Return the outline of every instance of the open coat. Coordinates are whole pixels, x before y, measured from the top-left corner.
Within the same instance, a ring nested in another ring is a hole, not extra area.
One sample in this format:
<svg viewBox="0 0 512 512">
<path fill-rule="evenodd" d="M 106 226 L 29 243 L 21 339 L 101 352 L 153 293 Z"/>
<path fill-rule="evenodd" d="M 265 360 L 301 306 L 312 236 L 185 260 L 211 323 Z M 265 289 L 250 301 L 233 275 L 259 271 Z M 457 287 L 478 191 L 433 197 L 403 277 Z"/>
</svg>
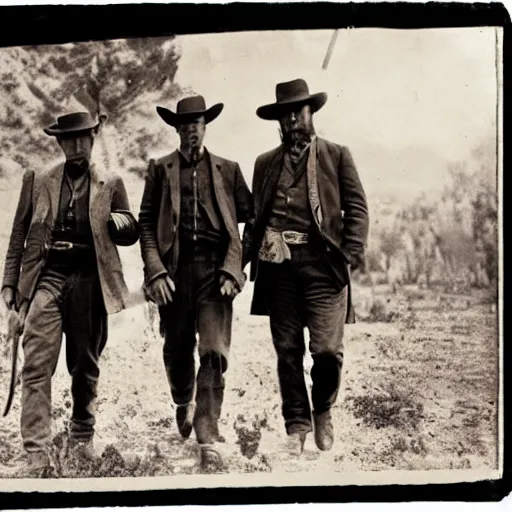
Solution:
<svg viewBox="0 0 512 512">
<path fill-rule="evenodd" d="M 369 226 L 368 208 L 365 193 L 349 149 L 322 138 L 317 138 L 317 157 L 316 168 L 319 200 L 322 211 L 322 220 L 313 243 L 317 244 L 340 287 L 347 285 L 350 293 L 350 269 L 358 266 L 363 261 Z M 252 185 L 253 190 L 255 219 L 251 228 L 245 232 L 245 250 L 251 262 L 250 280 L 255 282 L 251 313 L 257 315 L 268 315 L 262 292 L 261 282 L 258 278 L 258 252 L 271 211 L 280 174 L 283 167 L 284 149 L 282 145 L 256 158 Z M 349 292 L 349 304 L 346 323 L 355 323 L 355 317 Z M 307 190 L 311 207 L 311 191 Z"/>
<path fill-rule="evenodd" d="M 156 161 L 152 159 L 147 172 L 139 216 L 141 231 L 140 241 L 145 274 L 145 280 L 147 284 L 159 276 L 169 274 L 173 276 L 176 271 L 179 257 L 179 237 L 177 236 L 180 220 L 181 192 L 179 151 L 176 151 Z M 244 286 L 246 278 L 242 270 L 242 245 L 238 224 L 246 222 L 252 213 L 252 195 L 237 163 L 217 156 L 209 152 L 214 194 L 229 240 L 221 271 L 229 275 L 237 284 L 241 290 Z M 163 261 L 169 261 L 170 265 L 166 266 Z"/>
<path fill-rule="evenodd" d="M 41 271 L 45 265 L 47 254 L 46 246 L 51 242 L 51 233 L 58 211 L 65 164 L 61 163 L 46 171 L 37 174 L 32 171 L 25 171 L 5 262 L 3 287 L 8 286 L 17 290 L 18 302 L 32 300 Z M 114 210 L 130 210 L 129 202 L 124 183 L 119 175 L 105 171 L 100 165 L 91 164 L 90 176 L 89 216 L 93 237 L 100 283 L 107 314 L 113 314 L 125 308 L 128 293 L 117 248 L 111 239 L 107 227 L 110 213 Z"/>
</svg>

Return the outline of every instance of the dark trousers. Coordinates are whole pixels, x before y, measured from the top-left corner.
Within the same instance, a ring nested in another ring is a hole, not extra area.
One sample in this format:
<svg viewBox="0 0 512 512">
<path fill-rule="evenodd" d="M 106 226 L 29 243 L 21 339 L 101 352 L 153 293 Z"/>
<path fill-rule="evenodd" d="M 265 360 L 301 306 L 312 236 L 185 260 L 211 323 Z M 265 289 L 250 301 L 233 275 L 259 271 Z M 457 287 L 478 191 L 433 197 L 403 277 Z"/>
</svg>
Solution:
<svg viewBox="0 0 512 512">
<path fill-rule="evenodd" d="M 24 364 L 22 372 L 22 395 L 21 432 L 25 449 L 30 452 L 44 450 L 49 442 L 51 435 L 51 380 L 57 365 L 63 333 L 66 337 L 66 360 L 68 370 L 72 378 L 71 387 L 73 406 L 70 427 L 70 437 L 87 440 L 93 436 L 95 423 L 94 404 L 97 393 L 97 383 L 99 375 L 98 361 L 107 339 L 107 318 L 98 277 L 95 270 L 66 276 L 56 273 L 47 272 L 41 277 L 27 315 L 23 336 Z"/>
<path fill-rule="evenodd" d="M 180 243 L 180 258 L 175 279 L 176 291 L 173 295 L 173 302 L 160 309 L 165 342 L 163 352 L 164 362 L 173 400 L 176 405 L 188 404 L 193 401 L 195 388 L 196 409 L 194 421 L 194 429 L 199 443 L 210 443 L 215 441 L 218 435 L 218 422 L 221 412 L 225 385 L 224 374 L 227 370 L 231 338 L 232 318 L 232 299 L 221 296 L 218 270 L 222 262 L 221 253 L 216 245 L 204 244 L 188 244 Z M 194 357 L 197 344 L 200 365 L 196 378 L 195 357 Z"/>
<path fill-rule="evenodd" d="M 286 429 L 289 434 L 299 431 L 311 431 L 311 408 L 305 381 L 303 365 L 305 352 L 304 325 L 308 327 L 310 338 L 309 348 L 313 361 L 311 376 L 313 385 L 311 399 L 314 412 L 319 414 L 330 409 L 335 402 L 339 391 L 343 359 L 343 339 L 347 305 L 347 286 L 340 291 L 320 254 L 308 245 L 291 246 L 292 259 L 279 264 L 260 262 L 261 277 L 264 283 L 266 305 L 269 310 L 271 332 L 278 361 L 278 372 L 282 401 L 282 409 Z"/>
</svg>

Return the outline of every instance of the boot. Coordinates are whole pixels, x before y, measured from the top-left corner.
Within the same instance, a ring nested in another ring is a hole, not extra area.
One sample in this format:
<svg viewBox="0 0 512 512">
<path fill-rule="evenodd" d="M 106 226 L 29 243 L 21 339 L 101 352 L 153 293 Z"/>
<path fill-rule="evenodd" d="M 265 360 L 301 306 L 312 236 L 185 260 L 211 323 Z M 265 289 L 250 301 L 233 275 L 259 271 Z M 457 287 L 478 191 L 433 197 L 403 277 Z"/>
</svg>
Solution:
<svg viewBox="0 0 512 512">
<path fill-rule="evenodd" d="M 23 471 L 24 477 L 31 478 L 42 478 L 46 477 L 48 473 L 51 468 L 50 459 L 46 451 L 37 451 L 35 452 L 29 452 L 27 455 L 27 463 Z"/>
<path fill-rule="evenodd" d="M 218 473 L 222 472 L 226 470 L 226 465 L 224 460 L 217 446 L 213 443 L 211 444 L 200 444 L 200 462 L 201 470 L 206 473 Z"/>
<path fill-rule="evenodd" d="M 76 439 L 70 438 L 69 448 L 70 452 L 76 457 L 90 461 L 97 460 L 98 456 L 94 448 L 93 438 L 85 439 Z"/>
<path fill-rule="evenodd" d="M 306 438 L 307 432 L 295 432 L 288 435 L 286 443 L 285 448 L 288 453 L 293 456 L 298 457 L 302 454 Z"/>
<path fill-rule="evenodd" d="M 332 448 L 334 436 L 333 429 L 332 419 L 330 409 L 320 414 L 313 414 L 314 422 L 314 426 L 315 442 L 318 448 L 323 451 L 327 451 Z"/>
<path fill-rule="evenodd" d="M 180 434 L 184 439 L 188 439 L 192 431 L 193 425 L 193 420 L 195 411 L 195 407 L 193 403 L 188 403 L 190 404 L 178 405 L 176 411 L 176 421 L 178 429 Z"/>
</svg>

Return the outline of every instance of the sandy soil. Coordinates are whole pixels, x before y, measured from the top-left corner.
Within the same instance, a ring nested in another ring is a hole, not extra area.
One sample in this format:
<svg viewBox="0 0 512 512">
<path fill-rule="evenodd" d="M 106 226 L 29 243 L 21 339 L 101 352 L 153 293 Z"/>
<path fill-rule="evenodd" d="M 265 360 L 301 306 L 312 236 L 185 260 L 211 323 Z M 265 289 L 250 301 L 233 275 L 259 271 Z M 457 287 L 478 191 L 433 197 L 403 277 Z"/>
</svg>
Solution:
<svg viewBox="0 0 512 512">
<path fill-rule="evenodd" d="M 377 292 L 389 313 L 383 322 L 360 321 L 347 327 L 346 356 L 341 393 L 334 411 L 336 439 L 332 452 L 318 452 L 311 435 L 306 442 L 305 451 L 299 460 L 291 460 L 282 449 L 285 435 L 281 414 L 275 359 L 267 319 L 248 315 L 253 285 L 249 284 L 235 302 L 233 341 L 221 427 L 226 440 L 224 447 L 229 472 L 326 471 L 333 472 L 364 470 L 491 469 L 496 467 L 498 352 L 496 314 L 490 300 L 483 292 L 451 296 L 432 291 L 404 290 L 391 298 L 384 288 Z M 178 434 L 162 361 L 162 340 L 146 306 L 138 306 L 110 318 L 110 338 L 102 358 L 98 405 L 96 446 L 99 457 L 95 463 L 87 464 L 64 456 L 66 443 L 64 426 L 70 412 L 69 377 L 66 372 L 63 349 L 53 384 L 55 477 L 184 475 L 200 472 L 195 436 L 183 442 Z M 19 387 L 9 417 L 0 420 L 0 477 L 22 476 L 23 456 L 19 432 L 20 392 Z M 358 286 L 354 293 L 358 313 L 364 317 L 369 289 Z M 308 383 L 311 359 L 306 356 L 305 371 Z"/>
</svg>

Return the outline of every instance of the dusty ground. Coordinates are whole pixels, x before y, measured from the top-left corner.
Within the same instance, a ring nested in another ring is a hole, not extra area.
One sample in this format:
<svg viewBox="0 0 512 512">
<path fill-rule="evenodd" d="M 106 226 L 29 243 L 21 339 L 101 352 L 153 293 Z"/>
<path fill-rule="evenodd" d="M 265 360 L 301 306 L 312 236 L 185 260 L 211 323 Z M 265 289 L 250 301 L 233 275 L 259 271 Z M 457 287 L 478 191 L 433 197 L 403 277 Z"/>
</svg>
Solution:
<svg viewBox="0 0 512 512">
<path fill-rule="evenodd" d="M 236 300 L 233 343 L 221 429 L 227 441 L 225 447 L 230 472 L 322 471 L 461 469 L 490 469 L 496 466 L 497 369 L 498 361 L 496 315 L 486 293 L 451 296 L 429 291 L 405 290 L 388 302 L 385 322 L 360 321 L 347 327 L 346 360 L 340 397 L 334 412 L 336 433 L 335 446 L 330 453 L 319 453 L 310 437 L 301 460 L 291 461 L 281 449 L 285 436 L 281 417 L 275 359 L 267 319 L 248 315 L 252 288 L 250 284 Z M 66 458 L 56 465 L 56 476 L 138 476 L 192 474 L 199 472 L 194 436 L 183 442 L 178 435 L 161 357 L 162 340 L 151 330 L 147 308 L 137 307 L 111 318 L 109 342 L 102 358 L 97 419 L 97 448 L 101 456 L 95 464 L 81 465 Z M 23 461 L 18 425 L 20 410 L 19 387 L 10 416 L 0 420 L 0 476 L 18 477 Z M 55 456 L 62 455 L 65 442 L 64 423 L 70 413 L 69 380 L 65 367 L 63 350 L 54 380 Z M 356 287 L 355 298 L 359 314 L 364 315 L 370 289 Z M 383 289 L 377 293 L 385 304 L 388 296 Z M 305 370 L 308 380 L 311 360 L 307 357 Z"/>
</svg>

